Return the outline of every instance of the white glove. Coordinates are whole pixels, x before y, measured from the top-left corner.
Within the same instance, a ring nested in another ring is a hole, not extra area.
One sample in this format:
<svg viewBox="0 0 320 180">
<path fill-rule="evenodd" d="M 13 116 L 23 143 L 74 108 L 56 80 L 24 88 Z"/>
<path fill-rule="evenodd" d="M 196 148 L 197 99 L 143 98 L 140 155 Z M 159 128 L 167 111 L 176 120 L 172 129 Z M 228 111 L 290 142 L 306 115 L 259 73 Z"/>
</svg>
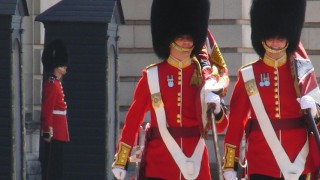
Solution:
<svg viewBox="0 0 320 180">
<path fill-rule="evenodd" d="M 300 104 L 302 110 L 303 108 L 303 110 L 306 109 L 310 108 L 311 110 L 311 114 L 313 118 L 315 118 L 317 113 L 317 110 L 315 101 L 311 96 L 307 95 L 303 96 L 302 97 L 297 99 Z"/>
<path fill-rule="evenodd" d="M 212 78 L 207 80 L 206 79 L 204 87 L 206 95 L 210 92 L 219 92 L 223 90 L 223 87 L 221 83 L 218 83 L 216 79 L 214 78 Z"/>
<path fill-rule="evenodd" d="M 115 167 L 111 169 L 113 170 L 112 171 L 115 177 L 119 180 L 124 180 L 126 175 L 126 170 L 121 168 Z"/>
<path fill-rule="evenodd" d="M 237 172 L 233 170 L 225 170 L 223 173 L 223 175 L 225 179 L 226 180 L 237 180 Z"/>
<path fill-rule="evenodd" d="M 221 110 L 221 104 L 220 106 L 221 101 L 220 96 L 212 92 L 211 92 L 207 94 L 205 98 L 205 102 L 208 103 L 214 103 L 215 105 L 214 114 L 218 114 Z"/>
<path fill-rule="evenodd" d="M 216 79 L 214 78 L 212 78 L 205 81 L 205 83 L 204 88 L 206 92 L 207 93 L 211 91 L 214 91 L 215 90 L 214 87 L 217 83 Z"/>
</svg>

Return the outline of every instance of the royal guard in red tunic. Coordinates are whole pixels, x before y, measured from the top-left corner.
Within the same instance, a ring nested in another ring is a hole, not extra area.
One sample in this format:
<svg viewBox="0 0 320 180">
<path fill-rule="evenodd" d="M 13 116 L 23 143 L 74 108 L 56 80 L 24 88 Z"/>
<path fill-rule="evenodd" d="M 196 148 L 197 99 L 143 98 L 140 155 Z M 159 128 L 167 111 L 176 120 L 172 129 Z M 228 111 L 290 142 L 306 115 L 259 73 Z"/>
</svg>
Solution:
<svg viewBox="0 0 320 180">
<path fill-rule="evenodd" d="M 311 109 L 311 121 L 319 123 L 319 114 L 318 110 L 320 95 L 311 61 L 304 58 L 308 57 L 298 53 L 304 52 L 300 43 L 300 36 L 304 21 L 306 0 L 253 0 L 250 13 L 252 32 L 251 38 L 253 47 L 260 57 L 257 61 L 241 67 L 238 72 L 238 79 L 231 97 L 230 104 L 229 125 L 225 136 L 224 173 L 225 180 L 236 180 L 238 163 L 243 163 L 239 156 L 242 138 L 244 134 L 246 142 L 245 151 L 245 158 L 247 162 L 246 173 L 246 178 L 251 180 L 282 179 L 288 180 L 309 179 L 317 179 L 314 176 L 320 167 L 319 154 L 314 138 L 314 134 L 310 132 L 307 123 L 309 119 L 304 113 L 307 109 Z"/>
<path fill-rule="evenodd" d="M 67 105 L 64 98 L 65 97 L 61 83 L 61 79 L 66 73 L 68 59 L 66 46 L 59 40 L 54 40 L 45 46 L 42 57 L 44 72 L 44 76 L 42 94 L 41 117 L 41 148 L 40 152 L 42 168 L 42 180 L 58 180 L 62 179 L 63 155 L 63 147 L 65 143 L 69 141 L 69 136 L 67 118 Z"/>
<path fill-rule="evenodd" d="M 135 142 L 136 136 L 147 112 L 150 112 L 150 120 L 146 132 L 146 140 L 140 167 L 139 179 L 164 179 L 168 180 L 199 179 L 211 179 L 208 152 L 203 136 L 203 127 L 206 123 L 201 119 L 206 119 L 207 103 L 212 104 L 218 131 L 223 131 L 227 125 L 227 120 L 223 110 L 220 104 L 220 96 L 204 88 L 204 81 L 208 75 L 201 71 L 201 66 L 195 55 L 199 53 L 203 46 L 207 35 L 209 11 L 210 4 L 208 0 L 192 0 L 188 1 L 180 0 L 154 0 L 152 5 L 151 16 L 151 26 L 153 45 L 155 52 L 162 62 L 149 66 L 142 71 L 142 76 L 137 85 L 134 94 L 133 101 L 126 116 L 125 123 L 118 143 L 114 161 L 112 171 L 117 179 L 124 179 L 126 174 L 126 167 L 128 163 L 128 159 Z"/>
</svg>

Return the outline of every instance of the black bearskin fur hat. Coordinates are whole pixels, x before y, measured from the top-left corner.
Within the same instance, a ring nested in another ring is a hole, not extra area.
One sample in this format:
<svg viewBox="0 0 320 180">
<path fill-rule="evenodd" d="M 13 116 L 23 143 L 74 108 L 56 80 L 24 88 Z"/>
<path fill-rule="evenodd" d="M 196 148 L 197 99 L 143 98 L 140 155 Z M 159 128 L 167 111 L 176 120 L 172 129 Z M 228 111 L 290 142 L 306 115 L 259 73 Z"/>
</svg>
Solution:
<svg viewBox="0 0 320 180">
<path fill-rule="evenodd" d="M 306 0 L 253 0 L 250 12 L 251 20 L 251 38 L 253 47 L 260 57 L 263 57 L 265 53 L 265 50 L 262 45 L 261 42 L 269 38 L 278 37 L 287 39 L 289 44 L 287 50 L 286 49 L 287 54 L 293 53 L 296 49 L 300 40 L 301 31 L 304 23 L 306 6 Z"/>
<path fill-rule="evenodd" d="M 45 47 L 42 54 L 42 60 L 44 71 L 45 72 L 50 73 L 52 72 L 54 68 L 59 67 L 66 66 L 68 63 L 68 56 L 67 49 L 65 45 L 61 40 L 57 39 L 45 45 Z"/>
<path fill-rule="evenodd" d="M 199 53 L 206 39 L 208 27 L 209 14 L 210 8 L 210 4 L 209 0 L 153 0 L 151 12 L 151 29 L 153 45 L 154 50 L 157 56 L 162 59 L 166 59 L 169 55 L 169 45 L 174 39 L 180 35 L 189 35 L 193 38 L 194 44 L 194 48 L 191 55 L 195 55 Z"/>
</svg>

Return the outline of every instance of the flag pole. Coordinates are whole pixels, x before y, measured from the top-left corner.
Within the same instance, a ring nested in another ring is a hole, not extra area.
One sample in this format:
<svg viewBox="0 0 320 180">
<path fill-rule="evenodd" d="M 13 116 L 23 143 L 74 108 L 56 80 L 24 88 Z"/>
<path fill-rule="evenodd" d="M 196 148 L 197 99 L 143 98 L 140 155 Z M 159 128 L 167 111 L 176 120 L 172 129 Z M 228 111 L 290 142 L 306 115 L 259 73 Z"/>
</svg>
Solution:
<svg viewBox="0 0 320 180">
<path fill-rule="evenodd" d="M 320 153 L 320 137 L 319 132 L 315 123 L 315 121 L 311 114 L 311 110 L 310 108 L 306 110 L 306 118 L 309 130 L 311 131 L 314 136 L 316 141 L 319 153 Z"/>
<path fill-rule="evenodd" d="M 213 108 L 210 108 L 210 113 L 212 124 L 212 126 L 211 131 L 212 129 L 213 142 L 215 153 L 215 157 L 217 166 L 218 174 L 218 179 L 220 180 L 224 180 L 223 176 L 222 165 L 220 153 L 219 148 L 218 137 L 215 123 L 215 119 L 213 111 Z"/>
</svg>

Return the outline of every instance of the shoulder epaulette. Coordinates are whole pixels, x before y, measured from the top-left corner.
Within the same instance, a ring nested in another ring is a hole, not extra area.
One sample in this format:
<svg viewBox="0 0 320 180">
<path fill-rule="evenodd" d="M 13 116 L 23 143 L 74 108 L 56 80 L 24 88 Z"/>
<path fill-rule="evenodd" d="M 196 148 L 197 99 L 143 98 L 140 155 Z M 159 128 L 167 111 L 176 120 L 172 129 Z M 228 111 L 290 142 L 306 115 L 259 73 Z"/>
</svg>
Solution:
<svg viewBox="0 0 320 180">
<path fill-rule="evenodd" d="M 54 83 L 55 79 L 55 77 L 51 76 L 48 78 L 49 83 Z"/>
<path fill-rule="evenodd" d="M 155 66 L 159 64 L 160 62 L 158 63 L 151 64 L 147 66 L 146 67 L 145 69 L 148 69 Z"/>
<path fill-rule="evenodd" d="M 240 69 L 242 69 L 251 65 L 260 60 L 255 60 L 257 61 L 253 61 L 242 66 L 241 67 Z"/>
</svg>

